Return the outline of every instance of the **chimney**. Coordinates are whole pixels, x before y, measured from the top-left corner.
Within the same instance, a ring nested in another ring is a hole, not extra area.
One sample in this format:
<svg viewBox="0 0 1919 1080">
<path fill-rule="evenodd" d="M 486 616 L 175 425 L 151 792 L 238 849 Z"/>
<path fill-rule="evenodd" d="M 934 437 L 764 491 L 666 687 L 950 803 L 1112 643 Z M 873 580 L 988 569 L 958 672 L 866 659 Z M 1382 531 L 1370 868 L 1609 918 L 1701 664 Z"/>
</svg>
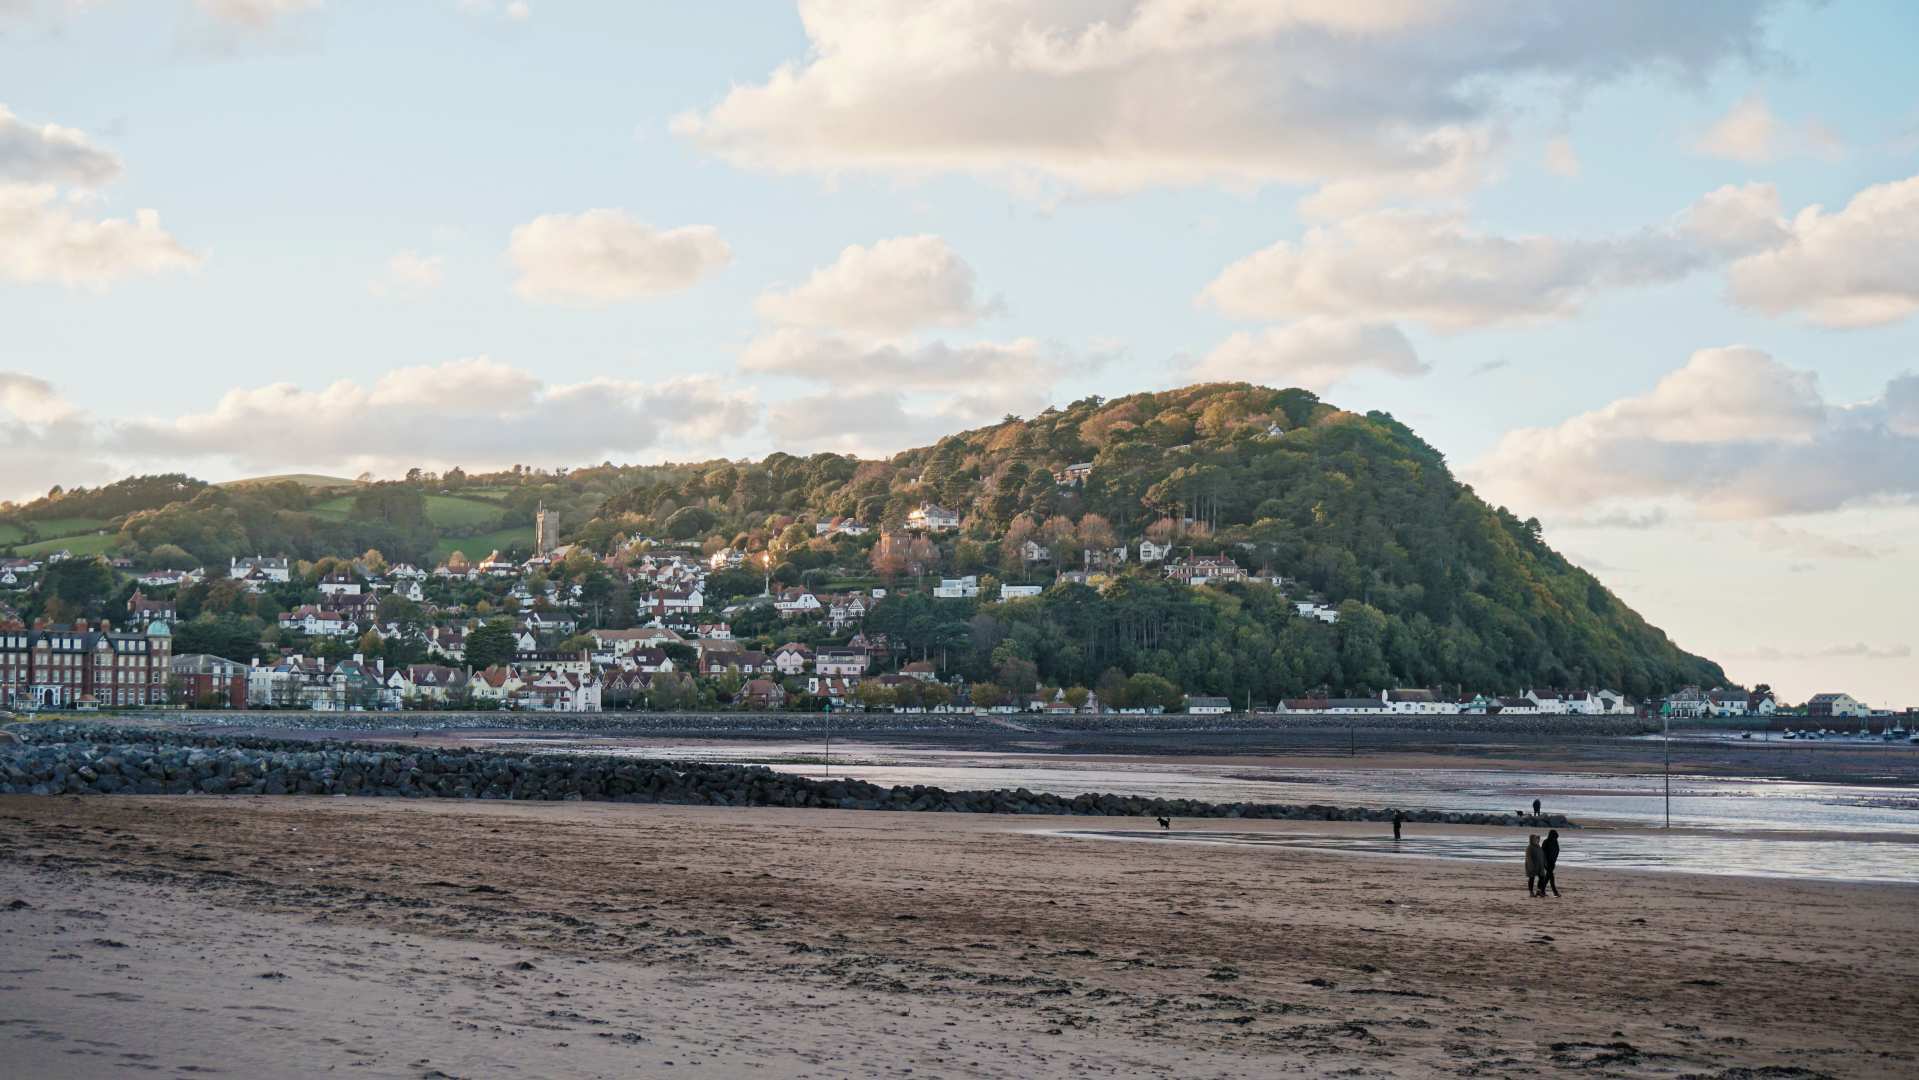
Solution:
<svg viewBox="0 0 1919 1080">
<path fill-rule="evenodd" d="M 104 633 L 112 631 L 112 625 L 110 621 L 102 619 L 98 628 Z"/>
<path fill-rule="evenodd" d="M 88 630 L 88 622 L 84 619 L 75 619 L 72 624 L 72 629 L 76 632 L 84 632 Z"/>
<path fill-rule="evenodd" d="M 357 664 L 364 664 L 364 654 L 355 652 L 352 657 L 353 662 Z"/>
</svg>

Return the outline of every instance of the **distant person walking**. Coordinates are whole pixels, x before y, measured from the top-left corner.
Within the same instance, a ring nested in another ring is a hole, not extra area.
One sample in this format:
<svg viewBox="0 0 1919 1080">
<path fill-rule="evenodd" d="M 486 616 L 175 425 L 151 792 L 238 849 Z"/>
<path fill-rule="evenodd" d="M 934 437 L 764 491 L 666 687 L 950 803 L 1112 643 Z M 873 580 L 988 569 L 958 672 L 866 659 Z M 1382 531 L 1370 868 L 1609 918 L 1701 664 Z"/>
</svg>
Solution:
<svg viewBox="0 0 1919 1080">
<path fill-rule="evenodd" d="M 1557 831 L 1550 829 L 1547 837 L 1541 846 L 1541 864 L 1542 876 L 1540 884 L 1540 895 L 1544 895 L 1546 888 L 1550 886 L 1555 897 L 1559 897 L 1560 893 L 1556 885 L 1555 870 L 1560 847 Z"/>
<path fill-rule="evenodd" d="M 1396 842 L 1401 839 L 1402 828 L 1405 818 L 1402 811 L 1395 810 L 1392 820 L 1393 835 Z"/>
<path fill-rule="evenodd" d="M 1543 896 L 1543 854 L 1539 836 L 1533 833 L 1529 838 L 1529 843 L 1525 858 L 1525 866 L 1529 896 Z"/>
<path fill-rule="evenodd" d="M 1541 801 L 1536 798 L 1532 804 L 1533 815 L 1536 817 L 1540 815 L 1542 807 Z"/>
</svg>

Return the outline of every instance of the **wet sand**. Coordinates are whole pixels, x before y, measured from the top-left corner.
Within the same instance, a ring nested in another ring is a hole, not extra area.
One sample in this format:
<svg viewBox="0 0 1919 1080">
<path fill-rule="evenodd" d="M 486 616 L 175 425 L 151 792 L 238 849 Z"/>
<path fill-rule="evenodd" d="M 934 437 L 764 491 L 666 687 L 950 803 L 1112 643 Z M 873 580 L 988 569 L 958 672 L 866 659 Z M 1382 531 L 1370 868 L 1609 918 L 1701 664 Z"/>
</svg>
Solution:
<svg viewBox="0 0 1919 1080">
<path fill-rule="evenodd" d="M 335 1068 L 369 1076 L 966 1076 L 1525 1075 L 1569 1069 L 1596 1075 L 1797 1076 L 1911 1076 L 1919 1067 L 1914 974 L 1919 973 L 1919 891 L 1903 887 L 1604 872 L 1563 874 L 1564 899 L 1531 900 L 1513 867 L 1208 844 L 1126 844 L 1051 835 L 1087 820 L 689 807 L 281 798 L 0 798 L 0 1057 L 12 1075 L 307 1075 Z M 1378 825 L 1222 821 L 1232 831 L 1377 831 Z"/>
</svg>

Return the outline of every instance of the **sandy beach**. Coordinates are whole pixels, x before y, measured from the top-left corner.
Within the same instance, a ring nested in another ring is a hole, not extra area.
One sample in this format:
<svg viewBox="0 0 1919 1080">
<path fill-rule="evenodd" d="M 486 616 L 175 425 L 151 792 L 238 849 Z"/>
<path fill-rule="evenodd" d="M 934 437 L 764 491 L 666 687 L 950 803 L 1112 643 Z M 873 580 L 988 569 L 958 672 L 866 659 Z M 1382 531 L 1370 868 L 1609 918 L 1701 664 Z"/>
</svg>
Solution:
<svg viewBox="0 0 1919 1080">
<path fill-rule="evenodd" d="M 1905 1076 L 1919 1069 L 1917 896 L 1910 887 L 1617 872 L 1563 873 L 1563 899 L 1530 900 L 1513 866 L 1218 845 L 1121 843 L 1058 835 L 1086 819 L 639 806 L 296 798 L 119 797 L 0 799 L 0 1054 L 13 1076 L 200 1075 L 297 1076 L 337 1069 L 367 1076 L 1145 1076 L 1346 1075 Z M 1371 825 L 1234 821 L 1231 830 L 1378 831 Z"/>
</svg>

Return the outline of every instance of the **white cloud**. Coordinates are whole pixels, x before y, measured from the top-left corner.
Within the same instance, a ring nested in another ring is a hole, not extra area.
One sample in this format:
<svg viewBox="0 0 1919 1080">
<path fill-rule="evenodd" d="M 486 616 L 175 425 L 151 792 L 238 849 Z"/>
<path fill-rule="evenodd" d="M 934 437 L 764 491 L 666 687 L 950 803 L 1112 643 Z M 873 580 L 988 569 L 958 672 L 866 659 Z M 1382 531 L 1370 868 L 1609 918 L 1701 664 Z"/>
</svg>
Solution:
<svg viewBox="0 0 1919 1080">
<path fill-rule="evenodd" d="M 1844 155 L 1845 141 L 1828 126 L 1816 120 L 1809 120 L 1797 131 L 1776 117 L 1762 96 L 1754 93 L 1741 100 L 1703 133 L 1693 146 L 1694 153 L 1755 166 L 1793 155 L 1809 155 L 1831 160 Z"/>
<path fill-rule="evenodd" d="M 1201 300 L 1233 317 L 1278 318 L 1319 315 L 1372 319 L 1411 319 L 1450 329 L 1571 314 L 1597 290 L 1667 280 L 1692 272 L 1704 259 L 1697 245 L 1668 231 L 1595 241 L 1567 240 L 1541 235 L 1502 237 L 1473 229 L 1461 215 L 1395 210 L 1360 215 L 1332 226 L 1310 228 L 1297 244 L 1282 241 L 1229 265 L 1202 293 Z"/>
<path fill-rule="evenodd" d="M 1569 138 L 1560 136 L 1549 140 L 1544 149 L 1544 162 L 1547 169 L 1557 175 L 1570 178 L 1579 176 L 1581 172 L 1581 161 Z"/>
<path fill-rule="evenodd" d="M 1103 356 L 1078 357 L 1030 338 L 956 345 L 944 343 L 874 342 L 787 328 L 764 335 L 747 346 L 740 367 L 750 373 L 791 376 L 856 390 L 877 385 L 923 390 L 964 390 L 978 393 L 1004 386 L 1045 386 L 1065 375 L 1091 371 L 1103 362 Z"/>
<path fill-rule="evenodd" d="M 1787 527 L 1772 521 L 1760 521 L 1747 528 L 1747 535 L 1757 546 L 1804 559 L 1875 559 L 1884 554 L 1881 550 L 1815 533 L 1807 530 Z"/>
<path fill-rule="evenodd" d="M 133 218 L 95 221 L 78 218 L 58 200 L 51 185 L 0 185 L 0 279 L 26 284 L 50 283 L 99 289 L 125 277 L 194 268 L 203 260 L 160 227 L 157 213 L 149 209 L 137 210 Z"/>
<path fill-rule="evenodd" d="M 1462 215 L 1408 210 L 1376 211 L 1308 230 L 1298 242 L 1281 241 L 1230 264 L 1201 292 L 1201 301 L 1233 317 L 1266 319 L 1321 315 L 1370 320 L 1407 319 L 1450 330 L 1572 315 L 1600 292 L 1671 281 L 1787 240 L 1775 190 L 1765 184 L 1715 189 L 1665 224 L 1633 233 L 1600 239 L 1566 239 L 1544 235 L 1501 236 L 1474 228 Z"/>
<path fill-rule="evenodd" d="M 265 28 L 282 17 L 318 9 L 324 6 L 324 0 L 196 0 L 197 7 L 216 20 L 244 28 L 255 29 Z"/>
<path fill-rule="evenodd" d="M 915 404 L 910 395 L 888 390 L 850 390 L 802 396 L 768 406 L 766 427 L 776 446 L 792 451 L 828 451 L 881 457 L 909 447 L 928 444 L 957 431 L 992 425 L 1008 414 L 1033 416 L 1049 404 L 1044 395 L 1026 387 L 999 387 L 942 397 L 929 403 Z"/>
<path fill-rule="evenodd" d="M 1492 496 L 1524 510 L 1559 508 L 1592 512 L 1615 504 L 1670 499 L 1688 501 L 1709 516 L 1747 518 L 1829 510 L 1872 501 L 1911 502 L 1919 493 L 1919 437 L 1911 423 L 1911 403 L 1919 393 L 1919 374 L 1894 378 L 1880 398 L 1855 405 L 1827 402 L 1813 373 L 1790 368 L 1757 349 L 1734 347 L 1701 350 L 1646 394 L 1625 398 L 1547 428 L 1522 428 L 1507 433 L 1492 452 L 1470 470 L 1475 481 Z"/>
<path fill-rule="evenodd" d="M 0 183 L 48 184 L 57 183 L 86 187 L 98 186 L 116 178 L 122 169 L 116 156 L 93 145 L 83 132 L 49 123 L 35 127 L 24 123 L 4 105 L 0 103 Z"/>
<path fill-rule="evenodd" d="M 1749 661 L 1774 662 L 1843 659 L 1860 659 L 1876 661 L 1903 660 L 1913 656 L 1912 646 L 1902 643 L 1876 647 L 1861 641 L 1824 647 L 1784 650 L 1774 647 L 1763 647 L 1726 653 L 1727 659 Z"/>
<path fill-rule="evenodd" d="M 482 17 L 496 17 L 516 22 L 526 21 L 532 16 L 531 7 L 523 0 L 513 0 L 502 5 L 494 0 L 459 0 L 459 7 L 466 14 Z"/>
<path fill-rule="evenodd" d="M 1840 212 L 1828 213 L 1818 205 L 1809 206 L 1790 220 L 1783 243 L 1734 261 L 1729 271 L 1733 297 L 1741 304 L 1775 315 L 1798 311 L 1815 323 L 1835 327 L 1861 327 L 1894 322 L 1919 311 L 1919 177 L 1864 188 Z"/>
<path fill-rule="evenodd" d="M 618 210 L 597 209 L 574 215 L 545 215 L 512 230 L 508 254 L 520 274 L 515 289 L 525 299 L 557 303 L 598 304 L 649 297 L 684 289 L 731 261 L 731 251 L 712 226 L 696 225 L 661 231 Z"/>
<path fill-rule="evenodd" d="M 921 235 L 880 240 L 871 247 L 847 246 L 833 263 L 815 271 L 806 282 L 788 291 L 768 291 L 760 296 L 755 307 L 762 316 L 789 325 L 893 337 L 923 328 L 968 326 L 993 311 L 995 305 L 978 298 L 974 270 L 939 236 Z"/>
<path fill-rule="evenodd" d="M 0 409 L 14 419 L 48 422 L 64 419 L 74 415 L 76 411 L 71 405 L 59 397 L 52 383 L 44 379 L 23 373 L 0 371 Z"/>
<path fill-rule="evenodd" d="M 1694 151 L 1706 155 L 1749 164 L 1769 162 L 1775 155 L 1780 126 L 1762 97 L 1751 95 L 1740 101 L 1723 117 L 1712 125 L 1695 144 Z"/>
<path fill-rule="evenodd" d="M 978 173 L 1018 186 L 1046 180 L 1100 193 L 1167 185 L 1332 185 L 1315 204 L 1322 211 L 1403 191 L 1450 195 L 1479 181 L 1517 103 L 1542 89 L 1565 94 L 1644 71 L 1698 74 L 1757 50 L 1767 5 L 1715 4 L 1675 21 L 1640 3 L 1542 5 L 1526 2 L 1259 2 L 1007 0 L 956 3 L 802 0 L 799 13 L 811 47 L 804 58 L 781 65 L 761 83 L 735 87 L 711 109 L 676 118 L 674 131 L 740 166 L 790 172 Z"/>
<path fill-rule="evenodd" d="M 760 410 L 752 395 L 707 376 L 644 382 L 603 377 L 572 384 L 547 384 L 531 373 L 484 357 L 394 370 L 369 386 L 347 379 L 315 391 L 288 383 L 228 391 L 211 411 L 174 418 L 116 421 L 102 439 L 114 454 L 173 461 L 218 459 L 247 470 L 279 470 L 299 466 L 394 472 L 410 466 L 491 466 L 544 461 L 572 464 L 669 447 L 708 448 L 756 422 Z"/>
<path fill-rule="evenodd" d="M 92 483 L 111 478 L 115 472 L 98 457 L 96 434 L 88 417 L 61 397 L 54 386 L 45 379 L 24 373 L 0 371 L 0 457 L 7 465 L 0 473 L 0 500 L 27 499 L 42 495 L 54 484 Z"/>
<path fill-rule="evenodd" d="M 1296 386 L 1318 392 L 1325 390 L 1363 371 L 1377 371 L 1401 377 L 1423 376 L 1431 369 L 1419 359 L 1403 333 L 1390 323 L 1363 323 L 1316 316 L 1282 327 L 1271 328 L 1255 333 L 1235 333 L 1189 369 L 1191 377 L 1204 381 L 1252 381 L 1280 387 Z"/>
<path fill-rule="evenodd" d="M 423 293 L 437 288 L 443 282 L 444 258 L 439 256 L 426 256 L 409 249 L 395 254 L 388 262 L 383 274 L 370 283 L 369 289 L 377 295 L 399 295 Z"/>
</svg>

